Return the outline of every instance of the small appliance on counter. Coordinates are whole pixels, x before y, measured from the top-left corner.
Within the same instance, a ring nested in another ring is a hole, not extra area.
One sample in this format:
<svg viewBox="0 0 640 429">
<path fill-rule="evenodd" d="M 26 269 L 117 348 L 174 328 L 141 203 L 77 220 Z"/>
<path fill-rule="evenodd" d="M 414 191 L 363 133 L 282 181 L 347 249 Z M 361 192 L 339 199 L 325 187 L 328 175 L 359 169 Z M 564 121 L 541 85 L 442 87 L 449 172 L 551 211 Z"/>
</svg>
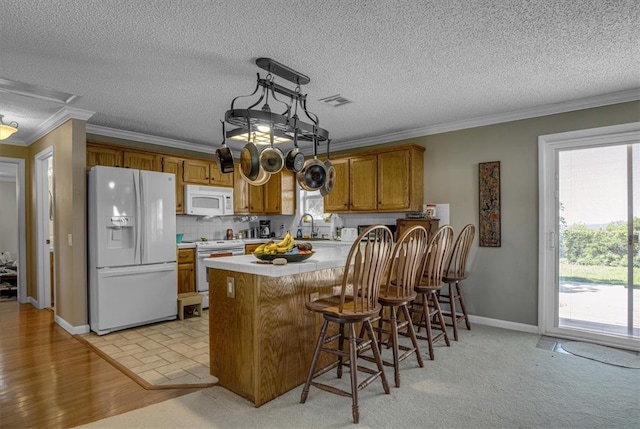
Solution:
<svg viewBox="0 0 640 429">
<path fill-rule="evenodd" d="M 358 229 L 356 228 L 349 228 L 345 227 L 341 229 L 340 241 L 352 242 L 355 241 L 358 236 Z"/>
<path fill-rule="evenodd" d="M 271 236 L 271 221 L 269 220 L 260 220 L 259 223 L 259 231 L 260 235 L 259 238 L 270 238 Z"/>
</svg>

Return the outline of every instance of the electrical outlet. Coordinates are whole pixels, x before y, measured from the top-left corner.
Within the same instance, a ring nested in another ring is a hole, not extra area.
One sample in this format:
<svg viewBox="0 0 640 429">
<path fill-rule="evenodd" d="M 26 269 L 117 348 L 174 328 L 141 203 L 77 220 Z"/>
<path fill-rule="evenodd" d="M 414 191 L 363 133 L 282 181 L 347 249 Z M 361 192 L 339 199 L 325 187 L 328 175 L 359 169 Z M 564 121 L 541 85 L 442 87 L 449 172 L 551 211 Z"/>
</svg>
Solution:
<svg viewBox="0 0 640 429">
<path fill-rule="evenodd" d="M 72 246 L 73 241 L 72 236 L 72 234 L 68 234 L 68 246 Z"/>
<path fill-rule="evenodd" d="M 227 288 L 227 297 L 231 298 L 235 298 L 235 278 L 233 277 L 227 277 L 227 282 L 226 280 Z"/>
<path fill-rule="evenodd" d="M 314 292 L 309 294 L 309 301 L 312 302 L 318 299 L 319 299 L 319 294 L 318 292 Z"/>
</svg>

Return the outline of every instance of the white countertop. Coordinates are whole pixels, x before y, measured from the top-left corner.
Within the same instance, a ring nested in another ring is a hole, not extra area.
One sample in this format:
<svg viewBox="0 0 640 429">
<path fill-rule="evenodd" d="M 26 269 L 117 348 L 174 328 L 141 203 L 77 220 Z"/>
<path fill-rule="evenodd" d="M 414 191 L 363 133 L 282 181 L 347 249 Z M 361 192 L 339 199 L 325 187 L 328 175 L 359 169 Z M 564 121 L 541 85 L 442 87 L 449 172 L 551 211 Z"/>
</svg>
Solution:
<svg viewBox="0 0 640 429">
<path fill-rule="evenodd" d="M 196 248 L 196 244 L 194 243 L 180 243 L 176 245 L 178 249 Z"/>
<path fill-rule="evenodd" d="M 237 256 L 220 258 L 204 258 L 204 264 L 206 267 L 260 275 L 271 277 L 279 277 L 296 274 L 334 268 L 339 268 L 344 266 L 351 246 L 338 246 L 331 248 L 322 248 L 315 250 L 315 254 L 310 258 L 304 261 L 282 265 L 261 264 L 257 263 L 258 259 L 252 255 Z"/>
</svg>

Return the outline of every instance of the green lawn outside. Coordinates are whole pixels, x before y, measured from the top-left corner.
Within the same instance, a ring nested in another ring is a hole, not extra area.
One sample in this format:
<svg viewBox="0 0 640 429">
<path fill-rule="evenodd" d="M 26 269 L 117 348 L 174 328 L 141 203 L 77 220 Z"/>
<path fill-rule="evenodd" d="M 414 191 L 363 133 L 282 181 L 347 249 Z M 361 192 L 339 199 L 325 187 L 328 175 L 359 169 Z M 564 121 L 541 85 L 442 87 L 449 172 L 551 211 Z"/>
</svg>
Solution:
<svg viewBox="0 0 640 429">
<path fill-rule="evenodd" d="M 560 262 L 560 277 L 562 281 L 571 281 L 589 283 L 604 284 L 627 285 L 627 267 L 621 267 L 595 266 L 580 265 L 576 265 Z M 634 269 L 634 288 L 640 288 L 640 269 Z"/>
</svg>

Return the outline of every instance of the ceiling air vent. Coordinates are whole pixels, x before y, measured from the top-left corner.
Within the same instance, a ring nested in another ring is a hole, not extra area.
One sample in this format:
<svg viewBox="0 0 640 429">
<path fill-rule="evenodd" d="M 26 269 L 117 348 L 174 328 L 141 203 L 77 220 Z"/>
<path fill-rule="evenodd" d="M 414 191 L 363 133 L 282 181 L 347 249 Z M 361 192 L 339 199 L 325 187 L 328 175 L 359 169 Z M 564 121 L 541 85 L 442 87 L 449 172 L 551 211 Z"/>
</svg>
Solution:
<svg viewBox="0 0 640 429">
<path fill-rule="evenodd" d="M 338 107 L 347 104 L 354 102 L 338 94 L 335 95 L 331 96 L 320 99 L 317 101 L 323 102 L 334 107 Z"/>
</svg>

